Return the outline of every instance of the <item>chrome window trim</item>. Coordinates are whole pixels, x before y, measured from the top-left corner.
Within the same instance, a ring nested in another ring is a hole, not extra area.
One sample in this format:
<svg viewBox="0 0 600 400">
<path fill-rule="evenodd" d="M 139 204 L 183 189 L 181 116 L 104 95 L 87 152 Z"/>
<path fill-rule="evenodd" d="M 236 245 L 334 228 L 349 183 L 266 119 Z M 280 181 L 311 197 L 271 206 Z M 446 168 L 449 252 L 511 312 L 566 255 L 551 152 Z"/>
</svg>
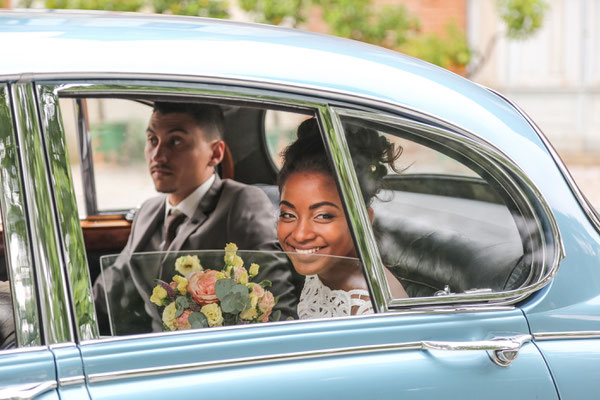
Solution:
<svg viewBox="0 0 600 400">
<path fill-rule="evenodd" d="M 88 128 L 89 124 L 86 106 L 82 99 L 76 99 L 74 104 L 77 130 L 77 135 L 79 150 L 79 157 L 81 165 L 81 172 L 85 202 L 87 216 L 98 214 L 97 201 L 97 195 L 94 177 L 93 159 L 91 139 L 91 135 Z"/>
<path fill-rule="evenodd" d="M 600 234 L 600 214 L 590 203 L 579 187 L 558 153 L 554 147 L 546 136 L 532 119 L 515 103 L 500 93 L 490 88 L 485 88 L 505 101 L 515 109 L 528 123 L 534 130 L 550 154 L 559 170 L 567 183 L 588 219 Z"/>
<path fill-rule="evenodd" d="M 0 356 L 9 355 L 17 355 L 23 353 L 32 353 L 36 352 L 49 351 L 49 347 L 40 345 L 31 345 L 31 347 L 22 347 L 7 349 L 2 349 L 0 353 Z"/>
<path fill-rule="evenodd" d="M 362 260 L 371 296 L 371 302 L 376 312 L 387 312 L 387 305 L 393 299 L 385 278 L 384 268 L 374 236 L 369 218 L 362 196 L 355 169 L 352 163 L 352 159 L 339 115 L 339 109 L 330 107 L 327 114 L 321 112 L 321 118 L 325 125 L 323 130 L 328 138 L 327 142 L 330 151 L 338 180 L 338 185 L 345 203 L 345 209 L 354 235 L 354 241 Z"/>
<path fill-rule="evenodd" d="M 21 174 L 22 168 L 18 150 L 20 146 L 16 130 L 17 123 L 13 119 L 11 113 L 13 102 L 8 86 L 0 84 L 0 146 L 2 150 L 2 155 L 0 173 L 0 182 L 2 186 L 0 193 L 0 200 L 4 233 L 6 266 L 10 279 L 11 293 L 18 293 L 18 296 L 12 296 L 13 312 L 15 323 L 15 332 L 18 346 L 32 346 L 35 351 L 42 343 L 39 312 L 35 286 L 35 275 L 32 266 L 33 260 L 29 229 L 27 222 L 27 209 Z M 8 352 L 13 350 L 4 350 L 3 353 Z"/>
<path fill-rule="evenodd" d="M 56 230 L 57 221 L 48 171 L 48 165 L 44 148 L 44 140 L 41 130 L 34 86 L 29 82 L 18 82 L 11 87 L 11 93 L 15 103 L 16 126 L 19 145 L 19 154 L 22 168 L 23 184 L 28 212 L 28 223 L 34 263 L 29 267 L 35 266 L 37 287 L 40 301 L 39 308 L 41 313 L 45 344 L 73 341 L 73 332 L 71 322 L 71 315 L 68 305 L 68 295 L 65 278 L 62 273 L 63 263 L 59 249 L 58 234 Z"/>
<path fill-rule="evenodd" d="M 56 214 L 60 213 L 57 226 L 60 246 L 63 256 L 64 273 L 68 286 L 71 312 L 75 319 L 77 337 L 81 339 L 99 337 L 97 318 L 93 302 L 91 281 L 88 268 L 81 268 L 82 264 L 87 266 L 87 259 L 83 234 L 81 229 L 74 188 L 72 172 L 70 167 L 65 135 L 58 96 L 55 87 L 51 85 L 36 85 L 37 100 L 40 105 L 40 111 L 42 134 L 44 138 L 45 152 L 49 166 L 49 171 L 53 184 L 53 202 L 56 206 Z M 87 287 L 87 292 L 82 289 Z"/>
<path fill-rule="evenodd" d="M 563 332 L 544 332 L 534 333 L 534 340 L 539 341 L 555 340 L 572 339 L 600 339 L 600 331 L 565 331 Z"/>
<path fill-rule="evenodd" d="M 506 291 L 481 294 L 461 294 L 433 297 L 398 299 L 389 299 L 388 304 L 392 307 L 438 303 L 442 299 L 446 302 L 471 302 L 492 301 L 496 304 L 511 304 L 523 299 L 531 293 L 538 290 L 548 284 L 557 273 L 560 261 L 565 255 L 564 244 L 556 221 L 549 205 L 542 194 L 535 185 L 516 164 L 512 159 L 489 143 L 467 131 L 458 132 L 393 115 L 380 114 L 358 110 L 354 110 L 332 106 L 331 110 L 337 120 L 338 129 L 342 129 L 340 116 L 344 116 L 407 127 L 456 142 L 470 149 L 482 157 L 486 164 L 494 165 L 496 174 L 502 174 L 504 179 L 511 183 L 511 189 L 518 192 L 521 199 L 527 204 L 529 213 L 534 216 L 537 227 L 542 240 L 541 250 L 543 254 L 539 277 L 533 277 L 533 283 L 522 288 Z M 526 185 L 528 190 L 533 194 L 538 205 L 542 207 L 543 216 L 548 223 L 552 235 L 550 244 L 545 236 L 540 218 L 527 194 L 522 189 L 522 185 Z M 378 252 L 371 226 L 368 219 L 359 221 L 359 228 L 363 228 L 363 236 L 368 241 L 369 251 Z M 383 265 L 377 256 L 376 269 L 380 270 L 371 279 L 384 279 Z M 554 242 L 556 250 L 552 252 L 553 257 L 548 259 L 546 247 Z M 361 218 L 368 218 L 367 212 L 363 202 L 360 202 Z M 507 170 L 519 177 L 523 183 L 518 182 L 505 172 Z M 354 190 L 359 190 L 358 181 L 353 179 Z M 350 219 L 353 225 L 357 224 L 356 220 Z M 354 169 L 350 163 L 346 168 Z M 346 161 L 350 160 L 348 152 Z M 390 293 L 388 288 L 386 295 Z"/>
<path fill-rule="evenodd" d="M 424 347 L 423 342 L 406 342 L 400 343 L 328 349 L 278 354 L 239 358 L 233 358 L 215 361 L 211 361 L 156 367 L 134 369 L 102 373 L 94 373 L 88 375 L 88 380 L 90 384 L 101 382 L 123 379 L 144 377 L 164 374 L 188 372 L 228 367 L 235 367 L 268 363 L 273 362 L 293 361 L 298 360 L 346 355 L 356 355 L 375 352 L 390 351 L 422 350 Z"/>
<path fill-rule="evenodd" d="M 39 80 L 39 84 L 54 85 L 57 92 L 68 97 L 112 95 L 150 96 L 171 95 L 197 97 L 207 97 L 222 100 L 244 101 L 314 110 L 319 114 L 326 138 L 326 146 L 333 144 L 340 150 L 342 142 L 336 130 L 334 118 L 330 115 L 333 110 L 352 111 L 367 115 L 371 118 L 392 118 L 396 121 L 401 120 L 415 122 L 404 118 L 411 118 L 425 122 L 430 129 L 446 129 L 472 146 L 474 142 L 495 154 L 502 154 L 478 136 L 439 118 L 402 106 L 366 96 L 361 96 L 314 87 L 299 87 L 271 82 L 251 81 L 243 81 L 238 79 L 186 77 L 167 75 L 100 74 L 86 82 L 79 82 L 70 75 L 62 81 L 55 80 L 62 74 L 44 75 L 53 79 L 45 81 Z M 552 278 L 557 270 L 553 270 L 551 274 L 547 274 L 536 286 L 528 287 L 528 290 L 519 290 L 486 294 L 469 294 L 456 296 L 426 297 L 415 300 L 392 300 L 388 287 L 371 287 L 375 305 L 379 311 L 386 311 L 389 306 L 421 306 L 427 313 L 431 308 L 441 307 L 454 302 L 481 302 L 482 307 L 509 305 L 523 298 L 533 291 L 545 286 Z M 558 240 L 553 264 L 558 266 L 558 262 L 564 255 L 564 248 L 557 226 L 553 225 L 551 220 L 552 236 Z M 531 188 L 536 188 L 523 172 L 513 163 L 510 168 Z M 379 252 L 366 243 L 360 256 L 372 257 Z M 371 281 L 382 273 L 381 265 L 378 273 L 370 265 L 366 267 Z M 347 194 L 358 189 L 345 182 L 343 191 Z M 401 114 L 403 117 L 387 115 L 382 109 Z M 535 189 L 542 205 L 546 204 L 541 194 Z M 110 77 L 111 81 L 102 81 L 98 76 Z M 450 308 L 457 310 L 464 308 L 465 304 Z M 143 79 L 153 77 L 152 82 Z M 374 259 L 380 264 L 379 256 Z M 89 77 L 89 73 L 81 76 Z M 196 85 L 190 89 L 190 84 Z"/>
</svg>

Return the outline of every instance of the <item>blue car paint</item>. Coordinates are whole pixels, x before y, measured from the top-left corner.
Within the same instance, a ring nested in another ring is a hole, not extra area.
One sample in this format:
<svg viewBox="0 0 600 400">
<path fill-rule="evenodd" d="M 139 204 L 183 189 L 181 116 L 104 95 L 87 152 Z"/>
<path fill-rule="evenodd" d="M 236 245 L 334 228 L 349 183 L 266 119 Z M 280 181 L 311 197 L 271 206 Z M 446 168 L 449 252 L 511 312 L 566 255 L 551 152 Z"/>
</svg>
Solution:
<svg viewBox="0 0 600 400">
<path fill-rule="evenodd" d="M 0 64 L 0 76 L 19 77 L 26 73 L 95 75 L 146 74 L 173 78 L 179 76 L 182 81 L 194 77 L 205 79 L 217 78 L 281 84 L 291 88 L 308 88 L 379 101 L 384 110 L 397 106 L 434 116 L 461 130 L 468 131 L 501 150 L 521 168 L 537 187 L 551 206 L 563 238 L 566 255 L 553 282 L 519 304 L 527 319 L 531 333 L 589 331 L 600 331 L 599 299 L 600 291 L 600 239 L 542 141 L 526 120 L 501 98 L 483 88 L 447 71 L 385 49 L 331 37 L 281 28 L 192 18 L 98 14 L 94 16 L 54 13 L 41 14 L 0 12 L 0 39 L 5 57 L 12 62 Z M 598 378 L 599 340 L 580 339 L 537 342 L 558 384 L 562 399 L 591 397 L 584 384 Z M 88 372 L 102 371 L 103 362 L 109 361 L 114 347 L 119 343 L 130 349 L 126 341 L 93 347 L 83 346 Z M 357 344 L 364 325 L 356 326 L 356 336 L 343 342 L 335 335 L 335 345 Z M 385 340 L 410 340 L 410 336 L 395 336 L 393 327 L 385 327 Z M 19 31 L 31 36 L 26 41 L 17 43 L 9 41 L 11 33 Z M 573 371 L 587 363 L 588 374 L 580 374 L 579 380 L 570 380 Z M 409 323 L 411 316 L 390 317 L 394 324 Z M 286 353 L 300 348 L 297 343 L 283 341 Z M 92 386 L 92 391 L 102 392 L 108 385 Z M 463 316 L 453 315 L 457 327 L 461 326 Z M 278 336 L 277 328 L 269 327 L 269 336 Z M 264 373 L 275 372 L 278 368 L 266 366 Z M 326 378 L 334 381 L 337 376 L 333 373 Z M 328 336 L 324 334 L 318 337 L 320 343 Z M 381 355 L 382 363 L 390 356 Z M 414 393 L 427 391 L 422 387 Z M 151 360 L 138 363 L 144 365 Z"/>
</svg>

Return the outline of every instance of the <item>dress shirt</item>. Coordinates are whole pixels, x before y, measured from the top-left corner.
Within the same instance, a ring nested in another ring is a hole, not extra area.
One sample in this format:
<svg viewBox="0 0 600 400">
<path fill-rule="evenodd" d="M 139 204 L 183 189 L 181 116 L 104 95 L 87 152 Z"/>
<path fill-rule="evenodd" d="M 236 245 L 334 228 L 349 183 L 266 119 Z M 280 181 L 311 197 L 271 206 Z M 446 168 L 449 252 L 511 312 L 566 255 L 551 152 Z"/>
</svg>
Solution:
<svg viewBox="0 0 600 400">
<path fill-rule="evenodd" d="M 166 223 L 168 217 L 171 213 L 176 212 L 185 214 L 187 218 L 192 218 L 200 202 L 212 185 L 215 180 L 215 176 L 214 174 L 197 188 L 176 206 L 171 205 L 167 196 L 166 202 L 164 222 Z"/>
</svg>

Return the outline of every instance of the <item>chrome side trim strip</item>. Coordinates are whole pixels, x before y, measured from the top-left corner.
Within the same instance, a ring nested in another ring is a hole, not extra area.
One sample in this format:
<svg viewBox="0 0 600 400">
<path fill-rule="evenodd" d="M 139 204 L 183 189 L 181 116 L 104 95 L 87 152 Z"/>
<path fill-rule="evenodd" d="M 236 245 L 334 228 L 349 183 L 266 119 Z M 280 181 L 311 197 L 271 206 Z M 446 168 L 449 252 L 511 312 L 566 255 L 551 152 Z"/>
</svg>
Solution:
<svg viewBox="0 0 600 400">
<path fill-rule="evenodd" d="M 530 117 L 517 104 L 510 100 L 500 93 L 490 88 L 485 88 L 500 97 L 513 107 L 518 112 L 519 112 L 535 131 L 551 155 L 555 163 L 580 205 L 582 209 L 587 216 L 590 222 L 595 226 L 596 230 L 600 233 L 600 215 L 589 202 L 579 187 L 558 153 L 546 136 Z"/>
<path fill-rule="evenodd" d="M 341 348 L 300 352 L 231 359 L 184 364 L 169 366 L 126 370 L 115 372 L 89 374 L 88 379 L 90 384 L 112 380 L 132 378 L 174 373 L 195 371 L 218 368 L 260 364 L 271 362 L 276 362 L 296 360 L 304 360 L 313 358 L 326 357 L 345 355 L 353 355 L 385 351 L 394 351 L 421 350 L 424 345 L 420 342 L 407 342 L 405 343 Z"/>
<path fill-rule="evenodd" d="M 23 384 L 17 385 L 12 385 L 4 388 L 0 388 L 0 400 L 30 400 L 57 387 L 57 381 L 46 381 L 44 382 Z"/>
<path fill-rule="evenodd" d="M 63 387 L 66 386 L 76 385 L 85 383 L 85 376 L 81 375 L 77 376 L 61 378 L 59 380 L 59 386 Z"/>
<path fill-rule="evenodd" d="M 552 340 L 575 339 L 600 339 L 600 331 L 567 331 L 563 332 L 550 332 L 534 333 L 534 340 L 539 341 Z"/>
</svg>

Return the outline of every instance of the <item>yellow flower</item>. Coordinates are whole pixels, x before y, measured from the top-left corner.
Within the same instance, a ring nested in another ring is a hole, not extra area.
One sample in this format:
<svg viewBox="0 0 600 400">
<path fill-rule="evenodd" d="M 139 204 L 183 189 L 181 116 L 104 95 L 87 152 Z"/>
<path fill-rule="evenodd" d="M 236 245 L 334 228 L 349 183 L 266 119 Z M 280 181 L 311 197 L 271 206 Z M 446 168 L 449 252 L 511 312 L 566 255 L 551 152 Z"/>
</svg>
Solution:
<svg viewBox="0 0 600 400">
<path fill-rule="evenodd" d="M 215 276 L 216 278 L 216 280 L 218 280 L 226 278 L 225 273 L 221 272 L 217 272 Z"/>
<path fill-rule="evenodd" d="M 235 267 L 242 267 L 243 265 L 243 261 L 241 257 L 237 255 L 235 255 L 233 259 L 232 264 Z"/>
<path fill-rule="evenodd" d="M 163 301 L 167 296 L 167 291 L 160 285 L 158 285 L 154 287 L 152 295 L 150 298 L 151 302 L 155 303 L 158 307 L 163 305 Z"/>
<path fill-rule="evenodd" d="M 187 289 L 188 283 L 187 279 L 181 276 L 177 275 L 176 275 L 172 277 L 174 278 L 173 279 L 177 284 L 177 289 L 180 293 L 180 294 L 184 295 L 187 293 Z"/>
<path fill-rule="evenodd" d="M 249 269 L 249 273 L 250 277 L 253 277 L 257 275 L 259 271 L 259 265 L 255 263 L 252 263 Z"/>
<path fill-rule="evenodd" d="M 175 302 L 171 302 L 164 310 L 162 316 L 163 323 L 172 330 L 174 330 L 175 329 L 174 324 L 175 319 L 176 319 L 175 315 L 177 310 L 176 307 Z"/>
<path fill-rule="evenodd" d="M 251 307 L 255 309 L 258 303 L 259 298 L 258 298 L 257 294 L 252 292 L 252 293 L 249 294 L 249 297 L 251 301 Z"/>
<path fill-rule="evenodd" d="M 235 256 L 238 249 L 237 245 L 234 243 L 228 243 L 225 247 L 225 255 L 224 259 L 225 263 L 229 265 L 233 263 L 233 260 Z"/>
<path fill-rule="evenodd" d="M 240 318 L 248 321 L 256 319 L 258 315 L 256 308 L 252 307 L 245 310 L 241 313 L 239 315 Z"/>
<path fill-rule="evenodd" d="M 200 311 L 205 315 L 208 321 L 209 326 L 212 327 L 218 326 L 222 326 L 223 320 L 222 313 L 221 309 L 217 303 L 214 303 L 203 306 Z"/>
<path fill-rule="evenodd" d="M 191 274 L 198 271 L 202 271 L 203 269 L 197 256 L 185 255 L 187 256 L 182 256 L 178 258 L 175 263 L 175 267 L 176 271 L 182 275 L 187 278 Z"/>
</svg>

